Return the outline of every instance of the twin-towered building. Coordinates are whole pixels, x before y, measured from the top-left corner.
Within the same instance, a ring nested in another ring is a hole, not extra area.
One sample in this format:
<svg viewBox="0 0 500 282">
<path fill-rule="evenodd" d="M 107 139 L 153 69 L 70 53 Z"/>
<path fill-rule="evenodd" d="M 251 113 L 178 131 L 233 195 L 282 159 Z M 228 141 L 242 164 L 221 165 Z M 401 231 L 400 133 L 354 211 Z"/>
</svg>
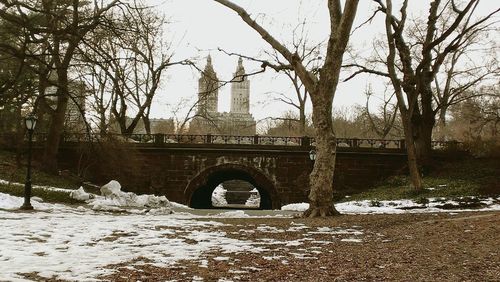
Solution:
<svg viewBox="0 0 500 282">
<path fill-rule="evenodd" d="M 223 85 L 218 78 L 216 73 L 213 68 L 211 57 L 208 56 L 206 65 L 199 80 L 198 89 L 198 99 L 197 112 L 190 124 L 190 133 L 207 134 L 207 133 L 216 134 L 247 135 L 252 135 L 256 133 L 256 123 L 249 111 L 250 99 L 250 83 L 244 69 L 242 59 L 238 59 L 238 65 L 231 81 L 231 99 L 230 112 L 218 112 L 218 96 L 219 90 Z"/>
</svg>

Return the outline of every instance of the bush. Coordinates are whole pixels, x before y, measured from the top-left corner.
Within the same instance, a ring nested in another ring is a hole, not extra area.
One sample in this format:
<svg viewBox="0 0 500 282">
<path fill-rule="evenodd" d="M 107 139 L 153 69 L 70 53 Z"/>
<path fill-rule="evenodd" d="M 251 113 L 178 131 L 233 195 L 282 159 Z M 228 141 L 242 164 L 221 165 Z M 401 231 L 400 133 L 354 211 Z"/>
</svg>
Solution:
<svg viewBox="0 0 500 282">
<path fill-rule="evenodd" d="M 500 158 L 500 142 L 499 138 L 492 138 L 485 140 L 480 139 L 482 138 L 476 138 L 476 139 L 466 142 L 466 146 L 469 151 L 474 157 L 481 158 L 487 157 Z"/>
</svg>

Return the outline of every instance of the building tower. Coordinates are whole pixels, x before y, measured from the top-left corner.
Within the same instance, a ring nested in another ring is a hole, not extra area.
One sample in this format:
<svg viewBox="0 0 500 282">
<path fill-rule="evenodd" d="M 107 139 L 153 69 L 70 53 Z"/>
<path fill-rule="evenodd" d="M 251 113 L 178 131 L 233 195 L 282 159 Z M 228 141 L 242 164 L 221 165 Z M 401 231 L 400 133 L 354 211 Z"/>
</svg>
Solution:
<svg viewBox="0 0 500 282">
<path fill-rule="evenodd" d="M 198 109 L 198 114 L 204 115 L 209 114 L 216 113 L 218 110 L 218 96 L 219 82 L 216 73 L 213 68 L 210 54 L 207 58 L 207 63 L 203 72 L 199 80 L 198 89 L 198 102 L 199 100 Z"/>
<path fill-rule="evenodd" d="M 240 113 L 249 114 L 249 106 L 250 102 L 249 98 L 250 94 L 250 83 L 247 77 L 243 65 L 242 59 L 239 57 L 238 65 L 234 74 L 234 78 L 231 84 L 231 100 L 230 113 Z"/>
</svg>

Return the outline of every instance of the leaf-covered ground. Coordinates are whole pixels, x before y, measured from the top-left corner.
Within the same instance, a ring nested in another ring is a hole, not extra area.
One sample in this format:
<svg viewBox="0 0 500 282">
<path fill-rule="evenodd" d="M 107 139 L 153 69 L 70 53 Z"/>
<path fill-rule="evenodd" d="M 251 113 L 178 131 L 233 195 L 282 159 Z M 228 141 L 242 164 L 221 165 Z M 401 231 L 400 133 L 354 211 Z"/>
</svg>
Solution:
<svg viewBox="0 0 500 282">
<path fill-rule="evenodd" d="M 143 257 L 139 257 L 135 260 L 106 266 L 116 272 L 110 275 L 102 276 L 103 280 L 130 281 L 287 281 L 487 281 L 498 281 L 500 277 L 500 236 L 500 212 L 476 212 L 475 213 L 439 214 L 365 215 L 347 215 L 333 218 L 309 220 L 301 219 L 219 219 L 225 225 L 214 228 L 232 238 L 253 241 L 255 248 L 262 247 L 266 251 L 228 253 L 215 251 L 204 253 L 199 260 L 181 260 L 168 267 L 156 265 Z"/>
</svg>

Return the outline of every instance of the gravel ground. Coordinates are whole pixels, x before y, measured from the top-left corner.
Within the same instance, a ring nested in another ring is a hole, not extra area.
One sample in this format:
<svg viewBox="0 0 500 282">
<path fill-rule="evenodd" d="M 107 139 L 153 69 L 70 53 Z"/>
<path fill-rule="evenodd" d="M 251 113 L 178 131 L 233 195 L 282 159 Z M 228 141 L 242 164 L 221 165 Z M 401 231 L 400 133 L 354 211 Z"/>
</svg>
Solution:
<svg viewBox="0 0 500 282">
<path fill-rule="evenodd" d="M 293 219 L 267 218 L 215 219 L 227 225 L 216 229 L 225 232 L 226 236 L 254 242 L 263 246 L 266 250 L 261 252 L 232 254 L 215 252 L 204 255 L 203 261 L 181 261 L 175 265 L 166 267 L 153 266 L 146 258 L 140 257 L 133 261 L 107 267 L 117 271 L 100 279 L 118 281 L 299 281 L 500 281 L 500 212 L 464 212 L 459 213 L 384 215 L 347 215 L 324 219 Z"/>
</svg>

